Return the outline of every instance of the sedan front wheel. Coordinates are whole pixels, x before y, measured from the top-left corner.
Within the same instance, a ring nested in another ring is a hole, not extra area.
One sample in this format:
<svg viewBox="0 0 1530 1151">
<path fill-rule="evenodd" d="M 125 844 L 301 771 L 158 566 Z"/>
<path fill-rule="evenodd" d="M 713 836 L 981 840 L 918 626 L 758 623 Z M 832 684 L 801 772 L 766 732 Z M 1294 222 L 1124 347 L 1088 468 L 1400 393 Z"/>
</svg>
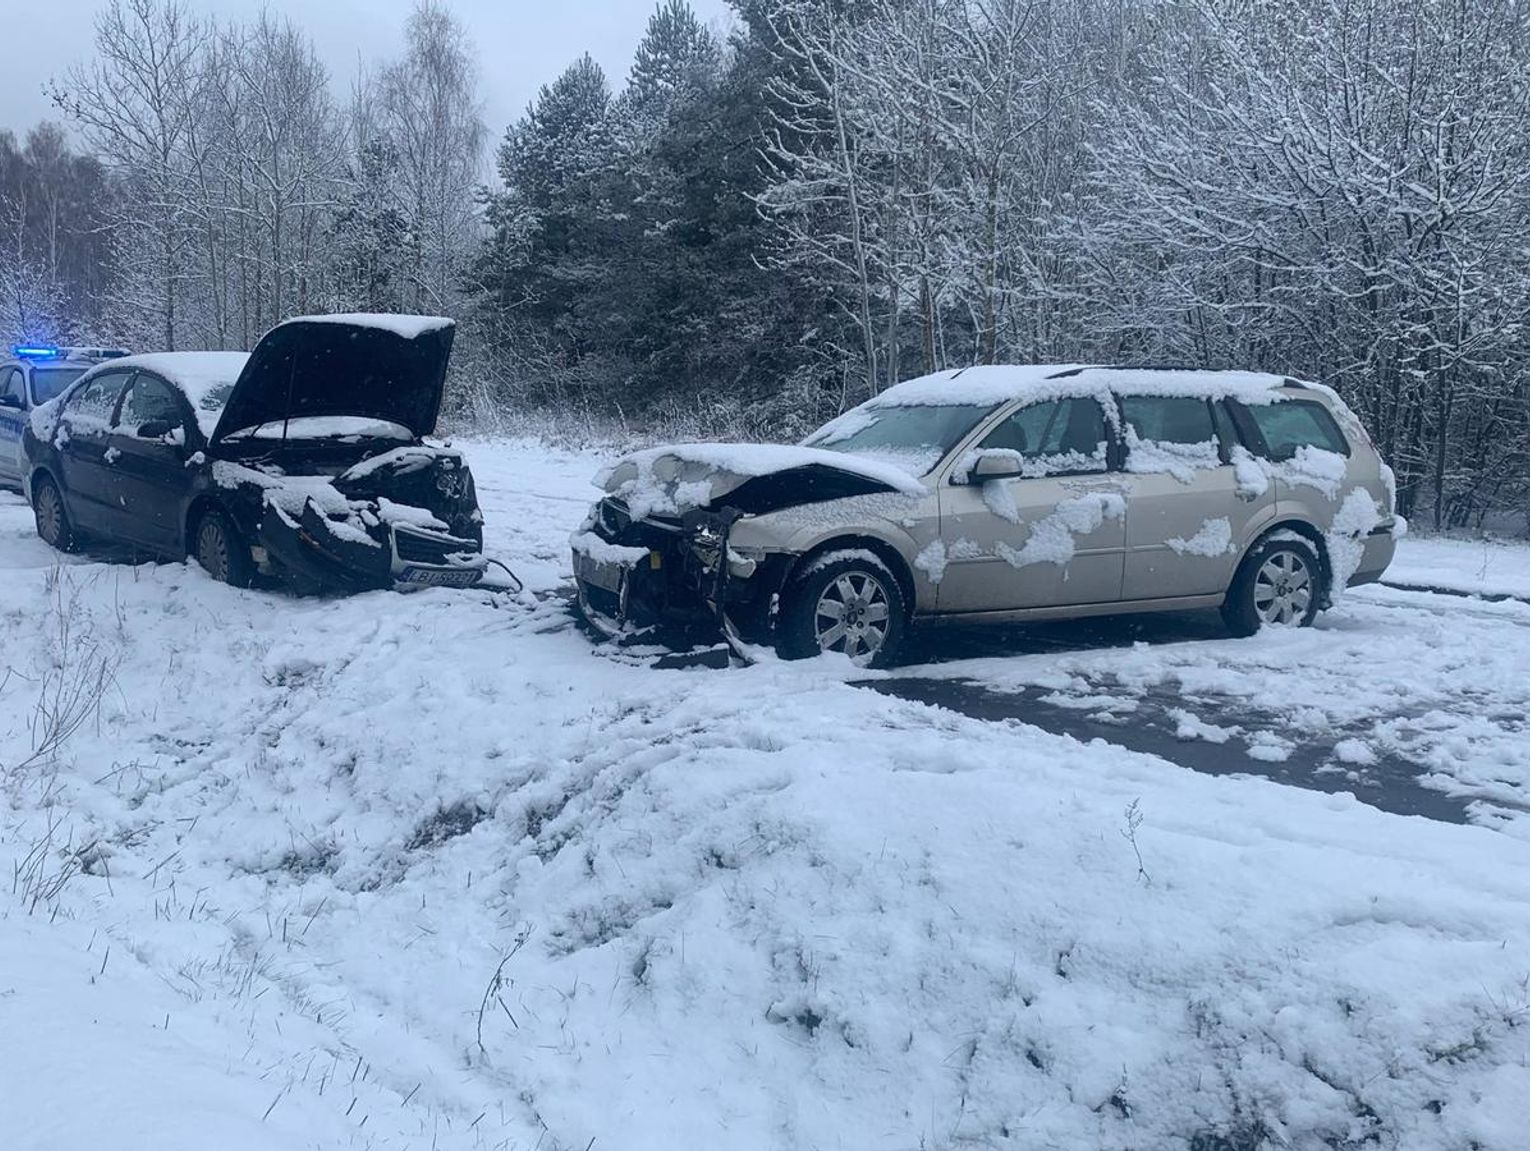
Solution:
<svg viewBox="0 0 1530 1151">
<path fill-rule="evenodd" d="M 45 476 L 34 481 L 33 503 L 37 533 L 42 540 L 59 551 L 70 553 L 78 550 L 78 541 L 74 531 L 60 490 L 52 479 Z"/>
<path fill-rule="evenodd" d="M 214 579 L 241 588 L 250 586 L 254 576 L 254 564 L 250 553 L 225 513 L 215 509 L 204 513 L 198 522 L 194 539 L 195 559 Z"/>
</svg>

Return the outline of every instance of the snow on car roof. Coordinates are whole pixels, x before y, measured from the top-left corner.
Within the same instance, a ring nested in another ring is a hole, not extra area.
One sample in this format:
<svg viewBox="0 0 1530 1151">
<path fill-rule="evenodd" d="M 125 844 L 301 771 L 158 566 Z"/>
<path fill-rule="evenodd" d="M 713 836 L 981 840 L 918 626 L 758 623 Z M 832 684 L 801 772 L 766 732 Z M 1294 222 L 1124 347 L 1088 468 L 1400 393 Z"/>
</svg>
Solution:
<svg viewBox="0 0 1530 1151">
<path fill-rule="evenodd" d="M 388 331 L 407 339 L 413 339 L 423 334 L 453 325 L 455 321 L 446 317 L 403 314 L 373 313 L 349 313 L 301 316 L 285 320 L 282 324 L 309 323 L 322 323 L 345 324 Z"/>
<path fill-rule="evenodd" d="M 226 396 L 213 396 L 218 389 L 230 387 L 236 382 L 248 358 L 248 352 L 219 352 L 168 352 L 140 354 L 107 361 L 106 369 L 139 368 L 156 373 L 172 383 L 185 394 L 195 413 L 199 427 L 205 436 L 211 437 Z"/>
<path fill-rule="evenodd" d="M 867 404 L 871 407 L 946 405 L 995 405 L 1018 399 L 1042 400 L 1073 395 L 1091 395 L 1112 390 L 1128 390 L 1136 394 L 1237 399 L 1247 403 L 1267 404 L 1281 399 L 1280 388 L 1290 380 L 1285 376 L 1254 372 L 1051 364 L 1047 365 L 981 365 L 935 373 L 892 386 Z"/>
</svg>

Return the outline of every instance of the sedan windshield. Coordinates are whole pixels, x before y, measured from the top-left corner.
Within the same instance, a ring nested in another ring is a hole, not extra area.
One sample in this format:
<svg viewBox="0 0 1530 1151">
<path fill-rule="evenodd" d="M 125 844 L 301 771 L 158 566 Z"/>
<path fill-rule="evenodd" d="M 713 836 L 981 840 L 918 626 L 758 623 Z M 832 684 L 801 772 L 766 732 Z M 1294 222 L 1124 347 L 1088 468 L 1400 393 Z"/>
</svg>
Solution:
<svg viewBox="0 0 1530 1151">
<path fill-rule="evenodd" d="M 808 436 L 803 445 L 875 458 L 898 466 L 917 476 L 925 475 L 993 409 L 993 405 L 920 405 L 879 407 L 871 404 L 848 412 Z"/>
<path fill-rule="evenodd" d="M 38 404 L 45 403 L 55 398 L 86 371 L 87 367 L 34 367 L 32 374 L 33 401 Z"/>
</svg>

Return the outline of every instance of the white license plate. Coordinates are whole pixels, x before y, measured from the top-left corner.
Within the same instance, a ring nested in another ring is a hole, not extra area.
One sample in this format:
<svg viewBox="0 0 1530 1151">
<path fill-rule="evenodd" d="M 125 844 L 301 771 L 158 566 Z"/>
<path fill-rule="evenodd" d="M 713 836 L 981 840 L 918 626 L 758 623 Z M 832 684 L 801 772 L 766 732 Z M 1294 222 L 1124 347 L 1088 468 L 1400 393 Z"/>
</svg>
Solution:
<svg viewBox="0 0 1530 1151">
<path fill-rule="evenodd" d="M 408 568 L 401 573 L 401 582 L 419 585 L 432 586 L 467 587 L 477 582 L 481 573 L 474 569 L 443 570 Z"/>
</svg>

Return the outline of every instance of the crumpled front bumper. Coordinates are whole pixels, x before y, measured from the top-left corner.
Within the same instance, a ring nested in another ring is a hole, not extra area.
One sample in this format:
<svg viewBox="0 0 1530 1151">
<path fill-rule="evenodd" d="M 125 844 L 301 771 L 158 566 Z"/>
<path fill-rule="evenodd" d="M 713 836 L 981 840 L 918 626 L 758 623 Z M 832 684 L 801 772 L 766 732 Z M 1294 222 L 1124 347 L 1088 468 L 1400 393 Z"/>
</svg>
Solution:
<svg viewBox="0 0 1530 1151">
<path fill-rule="evenodd" d="M 698 638 L 735 637 L 750 643 L 770 643 L 780 592 L 797 557 L 786 554 L 741 557 L 728 546 L 729 530 L 736 516 L 730 513 L 693 512 L 678 520 L 640 521 L 602 514 L 603 500 L 571 541 L 578 606 L 585 619 L 601 633 L 614 637 L 641 636 L 677 646 Z"/>
<path fill-rule="evenodd" d="M 414 526 L 381 522 L 364 533 L 349 521 L 339 524 L 327 518 L 310 500 L 297 518 L 271 503 L 264 507 L 257 530 L 257 547 L 263 549 L 268 563 L 294 582 L 326 590 L 358 591 L 429 586 L 469 587 L 479 582 L 487 566 L 479 542 Z"/>
</svg>

